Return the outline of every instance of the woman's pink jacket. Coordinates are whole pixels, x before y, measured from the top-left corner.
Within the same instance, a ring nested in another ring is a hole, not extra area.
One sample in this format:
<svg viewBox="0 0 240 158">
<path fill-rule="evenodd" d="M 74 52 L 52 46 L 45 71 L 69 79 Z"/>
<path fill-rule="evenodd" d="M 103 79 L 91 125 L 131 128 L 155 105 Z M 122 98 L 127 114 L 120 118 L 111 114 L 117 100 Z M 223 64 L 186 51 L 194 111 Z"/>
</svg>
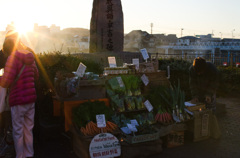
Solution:
<svg viewBox="0 0 240 158">
<path fill-rule="evenodd" d="M 4 73 L 2 77 L 0 79 L 0 86 L 4 87 L 5 88 L 10 88 L 9 103 L 10 108 L 11 106 L 22 105 L 35 102 L 37 97 L 36 93 L 35 84 L 35 80 L 37 80 L 39 76 L 37 66 L 36 66 L 33 53 L 26 50 L 19 50 L 11 54 L 8 58 L 6 64 L 4 68 Z M 24 64 L 25 64 L 25 67 L 16 83 L 12 85 Z"/>
</svg>

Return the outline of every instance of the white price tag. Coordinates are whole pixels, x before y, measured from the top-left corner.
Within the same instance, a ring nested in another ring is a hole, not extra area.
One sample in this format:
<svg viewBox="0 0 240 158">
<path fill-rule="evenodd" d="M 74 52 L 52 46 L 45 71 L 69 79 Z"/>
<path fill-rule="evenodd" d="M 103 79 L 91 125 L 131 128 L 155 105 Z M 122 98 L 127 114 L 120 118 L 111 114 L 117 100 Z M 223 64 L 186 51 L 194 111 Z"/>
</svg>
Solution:
<svg viewBox="0 0 240 158">
<path fill-rule="evenodd" d="M 103 114 L 99 114 L 101 115 L 96 115 L 97 127 L 102 128 L 106 127 L 105 115 Z"/>
<path fill-rule="evenodd" d="M 141 77 L 141 79 L 143 82 L 145 86 L 147 86 L 149 82 L 149 79 L 148 78 L 144 73 Z"/>
<path fill-rule="evenodd" d="M 153 109 L 153 107 L 149 101 L 150 100 L 146 100 L 144 103 L 145 106 L 150 113 Z"/>
<path fill-rule="evenodd" d="M 136 119 L 132 120 L 130 120 L 131 124 L 134 126 L 139 126 L 139 125 Z"/>
<path fill-rule="evenodd" d="M 136 70 L 140 69 L 139 68 L 139 59 L 138 58 L 134 58 L 133 60 L 132 58 L 132 62 L 135 66 Z"/>
<path fill-rule="evenodd" d="M 134 127 L 132 124 L 127 124 L 127 128 L 128 127 L 130 131 L 135 132 L 137 132 L 138 131 L 135 125 Z"/>
<path fill-rule="evenodd" d="M 129 128 L 127 127 L 122 127 L 121 130 L 126 134 L 131 134 L 131 132 Z"/>
<path fill-rule="evenodd" d="M 108 57 L 109 67 L 114 68 L 112 67 L 117 67 L 116 62 L 116 61 L 115 57 Z"/>
<path fill-rule="evenodd" d="M 145 60 L 147 60 L 149 57 L 148 53 L 145 47 L 144 49 L 140 49 L 141 52 L 144 59 Z"/>
<path fill-rule="evenodd" d="M 78 68 L 76 72 L 76 73 L 78 76 L 83 77 L 84 73 L 85 73 L 86 67 L 83 63 L 80 63 Z"/>
<path fill-rule="evenodd" d="M 124 87 L 125 86 L 121 77 L 116 77 L 120 86 L 120 87 Z"/>
</svg>

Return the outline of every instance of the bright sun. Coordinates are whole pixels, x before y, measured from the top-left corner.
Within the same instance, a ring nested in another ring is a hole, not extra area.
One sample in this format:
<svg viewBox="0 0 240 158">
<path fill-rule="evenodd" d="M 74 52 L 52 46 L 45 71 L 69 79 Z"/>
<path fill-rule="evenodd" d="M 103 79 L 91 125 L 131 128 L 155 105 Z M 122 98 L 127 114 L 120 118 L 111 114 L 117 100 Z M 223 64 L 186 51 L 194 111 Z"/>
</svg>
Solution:
<svg viewBox="0 0 240 158">
<path fill-rule="evenodd" d="M 18 33 L 22 35 L 24 35 L 28 32 L 32 31 L 32 26 L 34 25 L 30 24 L 32 25 L 23 22 L 21 23 L 15 23 L 15 28 Z"/>
</svg>

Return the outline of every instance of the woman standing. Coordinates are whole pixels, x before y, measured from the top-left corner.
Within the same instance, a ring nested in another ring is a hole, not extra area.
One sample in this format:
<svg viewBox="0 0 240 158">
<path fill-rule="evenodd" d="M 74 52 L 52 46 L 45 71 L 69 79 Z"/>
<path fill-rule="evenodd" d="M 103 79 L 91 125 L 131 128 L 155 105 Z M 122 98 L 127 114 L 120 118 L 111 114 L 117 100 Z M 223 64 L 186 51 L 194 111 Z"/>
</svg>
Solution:
<svg viewBox="0 0 240 158">
<path fill-rule="evenodd" d="M 35 103 L 37 97 L 35 87 L 35 82 L 38 78 L 38 72 L 36 64 L 35 65 L 34 55 L 20 40 L 18 33 L 10 30 L 6 36 L 3 46 L 3 50 L 4 54 L 8 57 L 4 70 L 4 74 L 0 80 L 0 86 L 7 88 L 9 88 L 9 106 L 11 107 L 11 111 L 13 131 L 13 135 L 14 143 L 16 154 L 16 158 L 34 157 L 33 140 L 33 134 L 32 130 L 34 125 Z M 21 70 L 22 69 L 21 75 L 17 78 Z"/>
</svg>

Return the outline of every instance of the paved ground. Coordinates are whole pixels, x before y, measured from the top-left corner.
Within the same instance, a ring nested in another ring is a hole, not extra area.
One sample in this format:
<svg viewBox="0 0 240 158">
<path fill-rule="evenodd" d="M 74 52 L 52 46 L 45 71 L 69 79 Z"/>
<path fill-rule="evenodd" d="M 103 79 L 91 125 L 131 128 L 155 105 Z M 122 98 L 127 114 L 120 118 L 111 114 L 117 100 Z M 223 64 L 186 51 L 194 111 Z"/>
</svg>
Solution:
<svg viewBox="0 0 240 158">
<path fill-rule="evenodd" d="M 185 145 L 173 148 L 163 148 L 163 150 L 160 154 L 151 156 L 151 158 L 165 157 L 168 158 L 203 158 L 240 158 L 240 97 L 229 97 L 227 98 L 218 98 L 217 100 L 218 102 L 226 104 L 226 109 L 227 113 L 223 115 L 218 116 L 219 125 L 222 132 L 222 136 L 220 140 L 210 139 L 203 141 L 197 142 L 193 142 L 191 138 L 187 136 L 185 140 Z M 72 150 L 71 140 L 62 134 L 62 130 L 58 129 L 59 130 L 52 132 L 47 130 L 43 135 L 36 132 L 35 136 L 35 158 L 77 158 Z M 15 154 L 13 146 L 10 146 L 7 150 L 6 158 L 13 158 Z"/>
</svg>

